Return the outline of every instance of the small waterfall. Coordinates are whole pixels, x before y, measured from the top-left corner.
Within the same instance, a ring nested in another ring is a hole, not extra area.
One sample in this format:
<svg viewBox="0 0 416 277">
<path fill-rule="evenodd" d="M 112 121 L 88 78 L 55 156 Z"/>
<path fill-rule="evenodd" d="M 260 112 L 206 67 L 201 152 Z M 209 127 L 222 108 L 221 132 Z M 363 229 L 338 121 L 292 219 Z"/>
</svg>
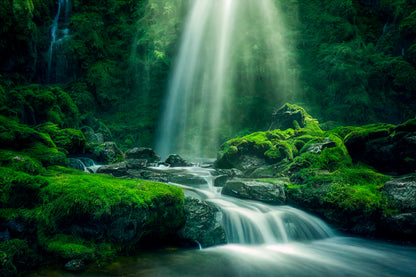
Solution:
<svg viewBox="0 0 416 277">
<path fill-rule="evenodd" d="M 268 0 L 200 0 L 196 1 L 183 1 L 190 4 L 188 17 L 185 24 L 180 47 L 172 73 L 164 109 L 158 128 L 156 146 L 157 152 L 163 157 L 167 157 L 169 153 L 191 154 L 195 157 L 214 157 L 225 131 L 238 128 L 238 124 L 247 126 L 242 118 L 249 118 L 252 113 L 260 117 L 261 112 L 254 108 L 242 110 L 235 107 L 240 103 L 249 103 L 261 100 L 266 104 L 279 105 L 279 101 L 288 101 L 293 98 L 297 90 L 296 74 L 293 68 L 296 63 L 294 55 L 289 50 L 289 32 L 285 29 L 284 18 L 278 1 Z M 285 1 L 282 5 L 288 5 Z"/>
<path fill-rule="evenodd" d="M 287 243 L 293 241 L 301 241 L 321 239 L 333 236 L 333 231 L 320 220 L 297 209 L 287 206 L 282 206 L 278 207 L 254 202 L 233 201 L 233 199 L 216 199 L 210 201 L 215 203 L 222 209 L 223 213 L 224 226 L 227 236 L 228 243 L 247 244 L 266 244 Z"/>
<path fill-rule="evenodd" d="M 250 244 L 279 244 L 300 241 L 307 241 L 328 238 L 334 236 L 333 231 L 321 220 L 298 209 L 288 206 L 274 206 L 254 201 L 244 200 L 221 195 L 219 188 L 213 186 L 212 169 L 208 169 L 195 167 L 183 167 L 185 168 L 165 169 L 166 170 L 176 170 L 179 172 L 186 170 L 188 174 L 203 177 L 207 182 L 205 187 L 198 186 L 198 188 L 180 185 L 187 190 L 191 191 L 200 198 L 213 203 L 223 211 L 222 223 L 226 233 L 228 243 L 249 245 Z"/>
<path fill-rule="evenodd" d="M 71 6 L 69 0 L 58 0 L 58 8 L 55 17 L 51 26 L 51 41 L 48 53 L 47 83 L 56 83 L 64 81 L 68 78 L 67 74 L 68 68 L 68 62 L 65 55 L 64 50 L 65 50 L 64 45 L 65 42 L 70 36 L 68 25 L 69 21 L 69 15 Z"/>
<path fill-rule="evenodd" d="M 76 158 L 69 158 L 69 166 L 72 168 L 76 169 L 89 173 L 96 173 L 96 172 L 101 165 L 97 165 L 92 159 L 84 157 L 80 157 Z"/>
</svg>

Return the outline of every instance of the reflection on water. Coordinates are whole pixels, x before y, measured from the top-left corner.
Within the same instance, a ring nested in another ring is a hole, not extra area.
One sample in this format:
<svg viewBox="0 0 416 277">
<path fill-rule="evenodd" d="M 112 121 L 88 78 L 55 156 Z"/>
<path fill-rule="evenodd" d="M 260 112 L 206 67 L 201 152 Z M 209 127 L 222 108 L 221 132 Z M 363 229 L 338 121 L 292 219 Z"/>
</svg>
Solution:
<svg viewBox="0 0 416 277">
<path fill-rule="evenodd" d="M 258 246 L 254 246 L 231 244 L 199 250 L 160 251 L 122 259 L 118 260 L 114 263 L 103 268 L 90 268 L 81 274 L 74 274 L 53 270 L 40 272 L 31 276 L 83 277 L 89 276 L 93 277 L 104 276 L 141 276 L 145 277 L 166 276 L 199 276 L 311 276 L 416 276 L 416 247 L 407 247 L 378 243 L 361 239 L 338 237 L 304 243 L 273 244 Z"/>
</svg>

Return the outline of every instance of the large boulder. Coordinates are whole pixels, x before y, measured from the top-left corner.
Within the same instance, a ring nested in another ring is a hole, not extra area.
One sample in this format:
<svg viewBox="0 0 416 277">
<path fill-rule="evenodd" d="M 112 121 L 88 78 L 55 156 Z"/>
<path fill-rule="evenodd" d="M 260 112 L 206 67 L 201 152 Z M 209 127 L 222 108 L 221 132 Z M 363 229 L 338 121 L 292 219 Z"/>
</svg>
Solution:
<svg viewBox="0 0 416 277">
<path fill-rule="evenodd" d="M 222 190 L 222 194 L 232 196 L 239 198 L 254 200 L 265 202 L 271 204 L 282 205 L 286 203 L 286 197 L 284 188 L 290 181 L 286 179 L 271 179 L 264 182 L 252 180 L 237 179 L 237 180 L 228 181 L 225 185 Z"/>
<path fill-rule="evenodd" d="M 222 218 L 222 212 L 213 204 L 205 201 L 192 198 L 185 198 L 185 210 L 186 222 L 184 227 L 179 232 L 180 238 L 198 243 L 203 247 L 207 247 L 227 243 L 225 232 L 221 224 Z"/>
<path fill-rule="evenodd" d="M 88 146 L 93 149 L 89 149 L 96 158 L 100 163 L 107 164 L 113 163 L 117 161 L 118 160 L 122 159 L 123 154 L 116 143 L 111 141 L 108 141 L 101 144 L 92 144 Z"/>
<path fill-rule="evenodd" d="M 278 129 L 285 130 L 290 128 L 295 129 L 303 128 L 307 128 L 318 131 L 321 131 L 318 120 L 315 119 L 306 112 L 302 107 L 292 104 L 286 103 L 279 109 L 275 111 L 272 115 L 272 123 L 270 127 L 270 130 Z"/>
<path fill-rule="evenodd" d="M 177 154 L 171 154 L 164 162 L 172 167 L 181 167 L 192 166 L 192 164 L 188 162 L 179 155 Z"/>
<path fill-rule="evenodd" d="M 125 154 L 127 160 L 128 159 L 144 159 L 148 161 L 148 163 L 158 163 L 156 162 L 160 161 L 160 157 L 150 148 L 138 147 L 134 147 L 134 148 L 127 150 Z"/>
<path fill-rule="evenodd" d="M 383 221 L 382 229 L 386 232 L 402 236 L 415 237 L 416 235 L 416 174 L 398 178 L 388 181 L 384 186 L 382 192 L 388 198 L 392 205 L 398 212 L 387 216 Z"/>
<path fill-rule="evenodd" d="M 351 156 L 354 160 L 363 162 L 372 166 L 381 172 L 396 175 L 406 174 L 414 172 L 416 168 L 416 118 L 398 126 L 386 124 L 378 124 L 359 127 L 346 136 L 345 140 L 345 144 Z"/>
<path fill-rule="evenodd" d="M 416 174 L 390 180 L 384 186 L 382 191 L 390 200 L 395 208 L 402 212 L 416 211 Z"/>
</svg>

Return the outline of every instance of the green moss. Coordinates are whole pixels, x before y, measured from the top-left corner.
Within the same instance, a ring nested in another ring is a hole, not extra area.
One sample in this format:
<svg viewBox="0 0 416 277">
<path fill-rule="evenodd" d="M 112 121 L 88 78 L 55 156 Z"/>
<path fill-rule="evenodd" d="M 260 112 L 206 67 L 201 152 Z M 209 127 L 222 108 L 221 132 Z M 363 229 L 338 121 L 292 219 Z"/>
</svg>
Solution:
<svg viewBox="0 0 416 277">
<path fill-rule="evenodd" d="M 27 125 L 21 124 L 14 120 L 0 115 L 0 143 L 5 146 L 9 148 L 17 149 L 21 149 L 29 146 L 33 143 L 38 141 L 43 143 L 48 146 L 53 147 L 54 145 L 50 138 L 46 137 Z"/>
<path fill-rule="evenodd" d="M 87 261 L 94 259 L 95 255 L 96 247 L 94 243 L 85 240 L 78 237 L 73 236 L 69 235 L 64 235 L 60 234 L 53 237 L 47 240 L 45 248 L 47 252 L 55 257 L 66 260 L 79 259 Z"/>
<path fill-rule="evenodd" d="M 68 129 L 60 129 L 57 124 L 48 123 L 35 127 L 40 132 L 49 134 L 51 138 L 57 147 L 67 153 L 72 154 L 79 154 L 85 151 L 86 144 L 86 140 L 83 134 L 80 130 L 71 129 L 67 128 Z"/>
<path fill-rule="evenodd" d="M 47 180 L 39 176 L 32 176 L 22 172 L 18 172 L 7 168 L 0 168 L 0 208 L 32 208 L 39 204 L 40 198 L 39 196 L 41 188 L 48 184 Z"/>
<path fill-rule="evenodd" d="M 77 127 L 79 120 L 79 112 L 77 107 L 67 93 L 58 87 L 52 87 L 37 85 L 30 85 L 26 86 L 16 87 L 15 89 L 11 90 L 8 96 L 7 106 L 12 110 L 20 120 L 22 122 L 29 124 L 40 124 L 46 122 L 52 122 L 59 125 L 61 128 L 66 127 Z"/>
<path fill-rule="evenodd" d="M 21 171 L 33 175 L 37 175 L 43 172 L 44 169 L 40 161 L 32 158 L 19 152 L 12 151 L 6 150 L 0 150 L 0 167 L 8 167 L 16 171 Z"/>
<path fill-rule="evenodd" d="M 55 148 L 48 147 L 43 144 L 39 142 L 35 142 L 37 143 L 33 143 L 31 147 L 23 150 L 23 153 L 25 153 L 31 157 L 32 157 L 42 162 L 43 166 L 48 167 L 46 166 L 55 165 L 61 165 L 65 166 L 68 162 L 65 154 L 59 151 Z"/>
<path fill-rule="evenodd" d="M 0 242 L 0 276 L 14 276 L 18 273 L 18 269 L 29 269 L 34 267 L 39 260 L 37 256 L 33 250 L 29 248 L 28 244 L 24 241 L 19 239 L 12 239 L 4 242 Z"/>
</svg>

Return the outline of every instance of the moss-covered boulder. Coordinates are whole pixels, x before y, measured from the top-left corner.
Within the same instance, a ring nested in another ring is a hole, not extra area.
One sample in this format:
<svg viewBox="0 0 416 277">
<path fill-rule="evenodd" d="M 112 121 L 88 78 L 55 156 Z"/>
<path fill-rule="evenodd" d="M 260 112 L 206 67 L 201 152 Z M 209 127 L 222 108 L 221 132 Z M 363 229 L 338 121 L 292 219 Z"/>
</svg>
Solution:
<svg viewBox="0 0 416 277">
<path fill-rule="evenodd" d="M 47 186 L 48 182 L 45 178 L 38 176 L 32 176 L 22 172 L 18 172 L 7 168 L 0 167 L 0 208 L 32 208 L 38 205 L 41 199 L 40 194 L 41 188 Z"/>
<path fill-rule="evenodd" d="M 179 188 L 158 183 L 135 180 L 121 180 L 105 175 L 78 174 L 72 171 L 72 175 L 56 173 L 51 177 L 51 184 L 42 190 L 43 199 L 48 203 L 44 210 L 45 215 L 44 219 L 51 233 L 55 232 L 75 235 L 88 240 L 99 242 L 107 242 L 116 245 L 136 244 L 145 236 L 164 237 L 178 229 L 184 223 L 183 210 L 183 191 Z"/>
<path fill-rule="evenodd" d="M 184 207 L 184 197 L 182 189 L 164 184 L 138 180 L 124 180 L 101 174 L 89 174 L 75 170 L 57 166 L 53 166 L 42 172 L 42 176 L 34 176 L 7 168 L 0 168 L 0 237 L 8 241 L 0 243 L 0 258 L 1 270 L 5 269 L 13 275 L 28 267 L 20 263 L 25 260 L 3 249 L 3 244 L 19 239 L 24 240 L 29 253 L 36 251 L 38 259 L 42 261 L 47 260 L 64 264 L 76 260 L 86 263 L 94 261 L 104 261 L 122 251 L 132 252 L 137 246 L 149 243 L 159 243 L 176 236 L 176 232 L 185 224 Z M 19 250 L 22 255 L 28 251 Z"/>
<path fill-rule="evenodd" d="M 352 158 L 356 161 L 360 161 L 370 165 L 382 172 L 395 175 L 406 174 L 416 171 L 416 120 L 414 119 L 397 126 L 386 124 L 378 124 L 365 126 L 356 128 L 345 137 L 345 144 Z"/>
<path fill-rule="evenodd" d="M 36 129 L 40 132 L 49 134 L 51 138 L 57 147 L 64 152 L 68 154 L 81 154 L 85 152 L 86 144 L 86 140 L 83 134 L 80 130 L 72 129 L 68 128 L 64 129 L 59 128 L 57 124 L 50 123 L 46 123 L 36 127 Z"/>
<path fill-rule="evenodd" d="M 381 233 L 383 229 L 382 224 L 385 217 L 393 212 L 392 207 L 388 199 L 381 191 L 385 183 L 389 177 L 364 167 L 360 168 L 342 168 L 331 173 L 327 171 L 303 169 L 290 177 L 292 183 L 287 186 L 288 201 L 292 204 L 317 214 L 323 217 L 330 223 L 341 230 L 367 236 L 373 236 Z"/>
<path fill-rule="evenodd" d="M 270 127 L 270 130 L 278 129 L 283 130 L 290 129 L 288 128 L 295 129 L 305 128 L 313 130 L 317 132 L 321 131 L 318 120 L 309 115 L 303 108 L 297 105 L 286 103 L 279 109 L 275 111 L 272 115 L 272 123 Z"/>
</svg>

